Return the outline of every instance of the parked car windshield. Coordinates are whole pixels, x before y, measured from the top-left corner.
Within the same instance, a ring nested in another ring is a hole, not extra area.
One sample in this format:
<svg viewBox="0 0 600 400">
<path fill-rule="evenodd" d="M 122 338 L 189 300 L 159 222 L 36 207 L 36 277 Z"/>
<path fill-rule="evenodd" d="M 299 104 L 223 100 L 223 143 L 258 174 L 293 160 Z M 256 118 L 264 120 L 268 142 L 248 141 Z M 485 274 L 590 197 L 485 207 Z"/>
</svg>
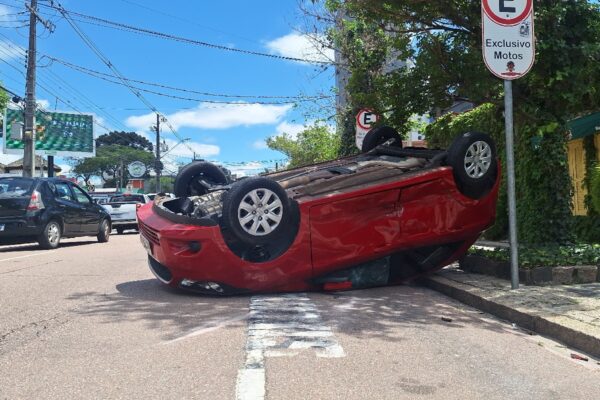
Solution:
<svg viewBox="0 0 600 400">
<path fill-rule="evenodd" d="M 26 178 L 16 177 L 14 178 L 0 178 L 0 198 L 8 198 L 25 196 L 30 195 L 33 185 L 34 180 Z"/>
<path fill-rule="evenodd" d="M 145 203 L 145 200 L 143 195 L 122 195 L 118 196 L 115 196 L 111 197 L 109 202 L 111 203 L 118 202 L 136 202 Z"/>
</svg>

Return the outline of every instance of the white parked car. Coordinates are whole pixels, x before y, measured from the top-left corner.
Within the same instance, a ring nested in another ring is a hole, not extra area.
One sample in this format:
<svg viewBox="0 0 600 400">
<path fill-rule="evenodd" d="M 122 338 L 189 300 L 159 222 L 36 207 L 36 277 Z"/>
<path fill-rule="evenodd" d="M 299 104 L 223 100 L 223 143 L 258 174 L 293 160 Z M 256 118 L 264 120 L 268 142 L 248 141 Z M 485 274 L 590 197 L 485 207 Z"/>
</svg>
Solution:
<svg viewBox="0 0 600 400">
<path fill-rule="evenodd" d="M 107 203 L 101 205 L 110 213 L 113 228 L 116 229 L 118 234 L 122 234 L 126 229 L 134 229 L 138 230 L 138 224 L 136 212 L 137 208 L 152 201 L 146 194 L 132 194 L 126 193 L 112 196 Z"/>
</svg>

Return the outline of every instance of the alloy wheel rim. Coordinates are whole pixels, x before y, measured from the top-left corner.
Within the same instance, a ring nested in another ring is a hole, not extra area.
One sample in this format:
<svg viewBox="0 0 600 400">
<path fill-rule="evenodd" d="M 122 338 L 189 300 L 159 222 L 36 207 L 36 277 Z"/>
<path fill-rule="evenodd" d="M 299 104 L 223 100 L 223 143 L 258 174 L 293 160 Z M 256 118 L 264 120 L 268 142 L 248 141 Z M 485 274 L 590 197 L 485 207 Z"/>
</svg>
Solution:
<svg viewBox="0 0 600 400">
<path fill-rule="evenodd" d="M 104 233 L 107 238 L 110 234 L 109 224 L 106 222 L 104 222 Z"/>
<path fill-rule="evenodd" d="M 244 196 L 238 208 L 238 221 L 243 230 L 253 236 L 264 236 L 273 232 L 280 225 L 283 215 L 283 205 L 281 200 L 278 195 L 269 189 L 261 188 L 250 191 Z"/>
<path fill-rule="evenodd" d="M 51 244 L 54 244 L 58 242 L 60 235 L 60 231 L 58 225 L 54 224 L 49 225 L 48 234 L 48 239 Z"/>
<path fill-rule="evenodd" d="M 475 141 L 468 149 L 465 155 L 464 162 L 464 167 L 468 176 L 475 179 L 480 178 L 486 174 L 490 167 L 492 160 L 492 151 L 490 145 L 484 141 Z"/>
</svg>

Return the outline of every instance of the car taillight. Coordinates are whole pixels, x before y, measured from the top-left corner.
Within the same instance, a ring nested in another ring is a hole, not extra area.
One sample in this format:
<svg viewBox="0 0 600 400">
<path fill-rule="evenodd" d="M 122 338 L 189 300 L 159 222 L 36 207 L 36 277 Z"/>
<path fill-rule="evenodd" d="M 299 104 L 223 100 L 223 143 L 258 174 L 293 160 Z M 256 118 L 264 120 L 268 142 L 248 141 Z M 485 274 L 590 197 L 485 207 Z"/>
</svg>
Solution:
<svg viewBox="0 0 600 400">
<path fill-rule="evenodd" d="M 45 208 L 44 204 L 42 200 L 41 195 L 36 189 L 32 193 L 29 204 L 27 208 L 27 211 L 33 211 L 40 210 Z"/>
<path fill-rule="evenodd" d="M 136 209 L 140 209 L 138 208 L 142 207 L 143 204 L 141 203 L 136 203 Z"/>
</svg>

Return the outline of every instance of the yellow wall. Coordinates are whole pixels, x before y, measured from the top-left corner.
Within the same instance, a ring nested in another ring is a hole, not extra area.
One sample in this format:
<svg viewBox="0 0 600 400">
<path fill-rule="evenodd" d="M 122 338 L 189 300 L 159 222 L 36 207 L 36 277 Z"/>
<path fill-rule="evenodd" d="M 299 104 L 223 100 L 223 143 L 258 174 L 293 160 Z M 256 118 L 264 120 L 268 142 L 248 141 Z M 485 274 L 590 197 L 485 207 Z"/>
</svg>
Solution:
<svg viewBox="0 0 600 400">
<path fill-rule="evenodd" d="M 585 207 L 585 197 L 587 194 L 587 189 L 583 185 L 586 173 L 585 158 L 584 139 L 577 139 L 568 142 L 568 153 L 569 173 L 574 187 L 573 202 L 572 206 L 574 215 L 587 215 L 587 211 Z M 595 134 L 595 145 L 597 152 L 596 158 L 600 161 L 600 134 Z"/>
</svg>

